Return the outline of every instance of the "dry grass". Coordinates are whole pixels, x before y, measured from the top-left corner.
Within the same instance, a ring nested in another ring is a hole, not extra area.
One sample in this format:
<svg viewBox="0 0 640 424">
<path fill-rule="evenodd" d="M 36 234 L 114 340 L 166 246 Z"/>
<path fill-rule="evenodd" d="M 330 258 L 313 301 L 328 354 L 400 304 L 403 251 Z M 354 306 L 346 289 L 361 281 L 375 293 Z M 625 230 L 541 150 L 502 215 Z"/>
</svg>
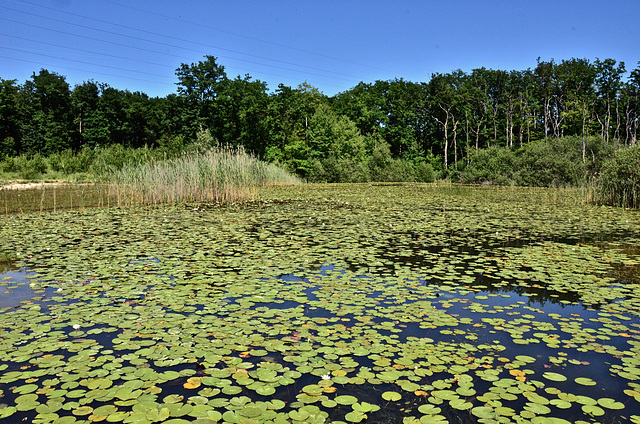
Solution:
<svg viewBox="0 0 640 424">
<path fill-rule="evenodd" d="M 263 162 L 241 150 L 219 149 L 200 154 L 192 154 L 173 160 L 129 166 L 111 173 L 108 177 L 111 193 L 115 195 L 118 206 L 191 202 L 233 202 L 248 199 L 254 195 L 256 187 L 265 185 L 296 184 L 300 182 L 298 178 L 277 166 Z"/>
</svg>

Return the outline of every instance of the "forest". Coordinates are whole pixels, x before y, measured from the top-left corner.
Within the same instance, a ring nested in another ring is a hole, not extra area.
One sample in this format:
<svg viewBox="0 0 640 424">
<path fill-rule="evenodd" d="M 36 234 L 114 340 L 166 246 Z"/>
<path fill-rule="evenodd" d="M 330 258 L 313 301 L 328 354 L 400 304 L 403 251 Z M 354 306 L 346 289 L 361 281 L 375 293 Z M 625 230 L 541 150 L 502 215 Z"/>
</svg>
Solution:
<svg viewBox="0 0 640 424">
<path fill-rule="evenodd" d="M 505 71 L 483 68 L 432 75 L 427 82 L 413 82 L 401 79 L 360 83 L 351 89 L 328 97 L 306 82 L 294 88 L 281 84 L 271 92 L 265 83 L 248 75 L 230 77 L 215 56 L 205 56 L 201 62 L 181 65 L 176 69 L 177 91 L 163 98 L 117 89 L 91 79 L 71 88 L 63 75 L 43 69 L 24 82 L 0 78 L 0 171 L 14 172 L 24 168 L 24 174 L 44 172 L 47 167 L 65 174 L 90 171 L 100 156 L 103 166 L 118 166 L 124 160 L 138 160 L 141 155 L 177 156 L 188 150 L 204 150 L 217 146 L 241 148 L 264 160 L 280 165 L 309 181 L 344 182 L 377 181 L 430 181 L 440 177 L 462 182 L 548 186 L 579 185 L 601 172 L 604 162 L 618 151 L 636 145 L 640 111 L 640 65 L 628 73 L 624 63 L 610 58 L 596 61 L 574 58 L 559 62 L 538 60 L 534 69 Z"/>
</svg>

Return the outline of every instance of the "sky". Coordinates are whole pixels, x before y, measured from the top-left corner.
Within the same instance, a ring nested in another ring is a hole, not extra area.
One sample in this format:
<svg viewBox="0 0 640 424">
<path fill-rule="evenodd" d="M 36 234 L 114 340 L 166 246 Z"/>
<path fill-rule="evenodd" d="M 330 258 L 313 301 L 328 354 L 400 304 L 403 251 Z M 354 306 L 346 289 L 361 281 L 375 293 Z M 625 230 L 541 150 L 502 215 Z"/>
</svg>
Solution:
<svg viewBox="0 0 640 424">
<path fill-rule="evenodd" d="M 215 56 L 230 78 L 247 75 L 265 82 L 270 92 L 275 91 L 280 83 L 292 87 L 307 82 L 329 96 L 348 90 L 359 83 L 398 78 L 416 82 L 428 82 L 434 73 L 445 73 L 460 69 L 467 72 L 480 67 L 505 70 L 535 69 L 537 60 L 584 58 L 590 60 L 610 58 L 625 62 L 627 71 L 637 68 L 640 60 L 640 0 L 634 0 L 421 0 L 317 0 L 0 0 L 0 79 L 14 79 L 21 85 L 42 68 L 63 75 L 71 86 L 93 79 L 119 89 L 162 97 L 177 91 L 175 70 L 183 63 L 190 64 L 204 60 L 205 55 Z"/>
</svg>

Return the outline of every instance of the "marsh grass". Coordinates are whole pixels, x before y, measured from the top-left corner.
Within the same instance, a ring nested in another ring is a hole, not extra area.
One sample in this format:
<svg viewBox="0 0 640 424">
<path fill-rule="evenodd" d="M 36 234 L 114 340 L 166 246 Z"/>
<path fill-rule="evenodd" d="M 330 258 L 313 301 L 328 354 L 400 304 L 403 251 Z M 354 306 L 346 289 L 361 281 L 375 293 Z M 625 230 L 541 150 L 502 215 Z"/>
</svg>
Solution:
<svg viewBox="0 0 640 424">
<path fill-rule="evenodd" d="M 286 171 L 274 165 L 266 163 L 243 151 L 229 148 L 212 150 L 200 154 L 196 153 L 165 161 L 153 161 L 137 165 L 129 165 L 108 174 L 107 179 L 110 193 L 114 195 L 117 206 L 124 206 L 190 202 L 234 202 L 249 199 L 254 195 L 256 187 L 268 185 L 295 184 L 300 183 L 299 179 Z"/>
<path fill-rule="evenodd" d="M 579 187 L 530 187 L 487 185 L 476 185 L 452 183 L 448 180 L 442 180 L 435 183 L 422 185 L 426 191 L 436 191 L 439 195 L 456 197 L 461 196 L 468 198 L 475 199 L 479 202 L 534 202 L 538 204 L 561 206 L 587 206 L 594 203 L 595 189 L 592 184 Z"/>
<path fill-rule="evenodd" d="M 51 183 L 39 182 L 41 183 L 21 184 L 11 187 L 11 185 L 0 188 L 0 214 L 8 214 L 28 212 L 43 212 L 63 210 L 83 210 L 89 207 L 107 207 L 116 203 L 116 197 L 109 192 L 110 187 L 108 185 L 92 183 Z"/>
<path fill-rule="evenodd" d="M 636 209 L 640 209 L 640 143 L 634 146 L 617 151 L 612 159 L 608 160 L 604 165 L 596 186 L 597 202 L 609 205 Z"/>
</svg>

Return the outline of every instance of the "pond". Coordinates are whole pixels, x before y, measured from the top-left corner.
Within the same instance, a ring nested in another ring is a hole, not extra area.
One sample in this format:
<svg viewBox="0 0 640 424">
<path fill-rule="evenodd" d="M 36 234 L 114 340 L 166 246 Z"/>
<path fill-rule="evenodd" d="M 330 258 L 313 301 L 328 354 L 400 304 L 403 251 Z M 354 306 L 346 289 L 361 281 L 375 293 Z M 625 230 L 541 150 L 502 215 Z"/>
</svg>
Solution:
<svg viewBox="0 0 640 424">
<path fill-rule="evenodd" d="M 0 271 L 0 422 L 69 423 L 108 422 L 139 423 L 304 423 L 341 422 L 386 423 L 489 423 L 640 422 L 640 272 L 637 247 L 640 243 L 640 217 L 637 211 L 582 205 L 571 191 L 398 185 L 309 185 L 263 189 L 258 199 L 238 205 L 190 205 L 10 215 L 0 219 L 1 257 L 11 258 Z"/>
</svg>

